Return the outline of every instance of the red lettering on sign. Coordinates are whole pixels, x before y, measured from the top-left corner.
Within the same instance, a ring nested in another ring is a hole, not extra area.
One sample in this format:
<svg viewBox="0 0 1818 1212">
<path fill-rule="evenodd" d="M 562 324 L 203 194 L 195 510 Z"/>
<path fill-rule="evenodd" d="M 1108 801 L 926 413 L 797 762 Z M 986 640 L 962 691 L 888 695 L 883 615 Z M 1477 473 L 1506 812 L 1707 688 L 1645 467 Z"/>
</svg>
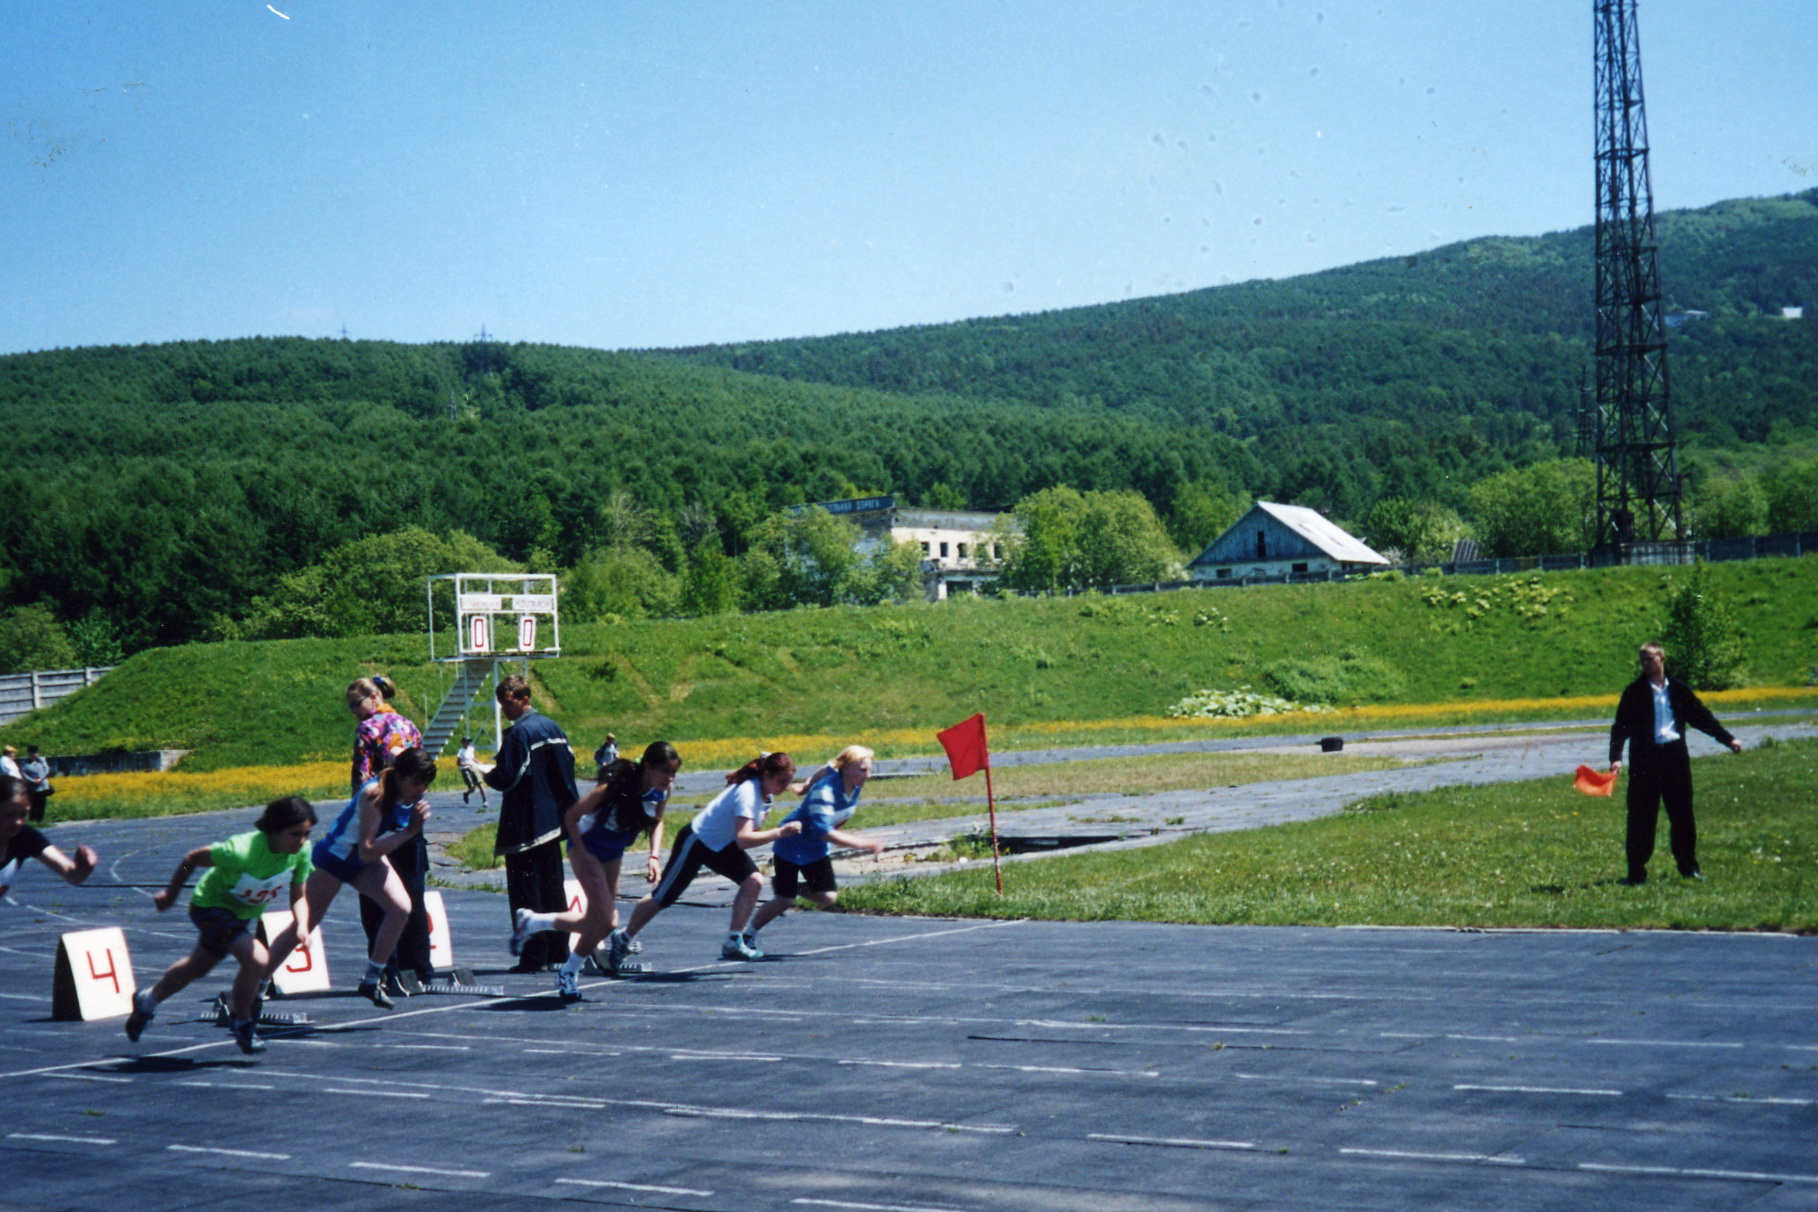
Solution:
<svg viewBox="0 0 1818 1212">
<path fill-rule="evenodd" d="M 109 965 L 108 969 L 104 972 L 97 972 L 95 968 L 95 952 L 90 950 L 87 954 L 87 963 L 90 971 L 91 977 L 98 980 L 104 978 L 109 979 L 113 985 L 116 994 L 120 992 L 120 987 L 116 969 L 115 961 L 110 949 L 105 950 Z"/>
<path fill-rule="evenodd" d="M 313 954 L 311 948 L 306 944 L 300 944 L 284 967 L 285 972 L 301 974 L 313 970 Z"/>
</svg>

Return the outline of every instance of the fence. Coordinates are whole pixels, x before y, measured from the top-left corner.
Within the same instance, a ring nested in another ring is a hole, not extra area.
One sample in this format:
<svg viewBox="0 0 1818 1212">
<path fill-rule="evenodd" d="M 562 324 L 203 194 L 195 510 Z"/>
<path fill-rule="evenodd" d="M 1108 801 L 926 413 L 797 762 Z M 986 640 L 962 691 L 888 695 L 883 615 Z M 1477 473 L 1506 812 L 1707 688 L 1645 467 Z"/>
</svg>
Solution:
<svg viewBox="0 0 1818 1212">
<path fill-rule="evenodd" d="M 10 723 L 34 711 L 50 705 L 92 684 L 114 667 L 86 667 L 81 669 L 48 671 L 0 675 L 0 725 Z"/>
</svg>

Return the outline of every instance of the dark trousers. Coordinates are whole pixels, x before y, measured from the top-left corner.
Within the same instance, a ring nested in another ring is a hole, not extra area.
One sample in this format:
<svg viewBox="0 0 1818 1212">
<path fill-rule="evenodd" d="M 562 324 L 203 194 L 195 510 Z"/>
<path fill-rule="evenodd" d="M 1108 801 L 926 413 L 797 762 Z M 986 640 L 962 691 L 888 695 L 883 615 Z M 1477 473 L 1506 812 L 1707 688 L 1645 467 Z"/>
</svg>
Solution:
<svg viewBox="0 0 1818 1212">
<path fill-rule="evenodd" d="M 28 819 L 32 822 L 40 822 L 44 820 L 50 792 L 27 789 L 28 805 Z"/>
<path fill-rule="evenodd" d="M 430 953 L 429 919 L 423 901 L 429 862 L 426 840 L 420 836 L 390 852 L 389 861 L 408 891 L 411 908 L 410 915 L 396 948 L 386 967 L 387 974 L 403 971 L 415 972 L 420 979 L 427 979 L 435 972 Z M 361 919 L 370 948 L 383 922 L 384 909 L 362 895 L 359 899 Z"/>
<path fill-rule="evenodd" d="M 505 856 L 506 883 L 509 905 L 514 918 L 519 907 L 538 913 L 560 913 L 567 908 L 561 839 L 555 839 L 526 850 Z M 559 931 L 542 931 L 529 936 L 519 959 L 518 969 L 533 970 L 565 962 L 569 954 L 568 935 Z"/>
<path fill-rule="evenodd" d="M 1682 740 L 1669 745 L 1637 749 L 1631 744 L 1631 764 L 1626 794 L 1627 813 L 1626 852 L 1629 879 L 1645 879 L 1647 864 L 1655 849 L 1658 814 L 1663 803 L 1668 818 L 1670 848 L 1680 873 L 1687 876 L 1698 870 L 1691 775 L 1687 747 Z"/>
</svg>

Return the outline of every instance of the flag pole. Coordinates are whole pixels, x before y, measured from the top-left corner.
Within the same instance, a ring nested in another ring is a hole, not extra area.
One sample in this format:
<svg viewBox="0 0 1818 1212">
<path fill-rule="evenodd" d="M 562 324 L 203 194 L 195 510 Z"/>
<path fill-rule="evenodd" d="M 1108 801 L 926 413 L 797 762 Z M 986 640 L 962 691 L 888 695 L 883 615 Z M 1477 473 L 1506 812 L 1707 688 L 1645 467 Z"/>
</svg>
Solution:
<svg viewBox="0 0 1818 1212">
<path fill-rule="evenodd" d="M 987 790 L 988 810 L 991 833 L 994 873 L 997 893 L 1001 896 L 1003 892 L 994 796 L 992 789 L 990 764 L 987 757 L 984 768 Z"/>
</svg>

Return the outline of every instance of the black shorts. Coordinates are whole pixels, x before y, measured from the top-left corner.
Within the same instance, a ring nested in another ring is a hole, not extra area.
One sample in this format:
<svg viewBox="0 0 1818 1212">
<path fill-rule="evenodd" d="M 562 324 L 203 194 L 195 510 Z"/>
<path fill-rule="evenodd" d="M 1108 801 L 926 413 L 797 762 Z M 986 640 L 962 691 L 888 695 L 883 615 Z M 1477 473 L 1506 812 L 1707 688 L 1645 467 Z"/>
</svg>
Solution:
<svg viewBox="0 0 1818 1212">
<path fill-rule="evenodd" d="M 757 872 L 757 868 L 745 850 L 734 843 L 721 850 L 710 849 L 695 836 L 691 824 L 683 827 L 676 839 L 660 880 L 652 895 L 658 908 L 666 908 L 673 904 L 687 888 L 703 866 L 738 884 Z"/>
<path fill-rule="evenodd" d="M 218 957 L 230 956 L 235 941 L 252 930 L 254 919 L 241 919 L 229 909 L 216 907 L 199 907 L 191 905 L 189 909 L 190 919 L 199 931 L 198 945 L 203 950 Z"/>
<path fill-rule="evenodd" d="M 805 883 L 810 892 L 821 894 L 837 892 L 837 882 L 831 857 L 826 856 L 805 865 L 798 865 L 780 857 L 774 859 L 773 887 L 778 897 L 793 898 L 798 895 L 798 881 Z"/>
</svg>

